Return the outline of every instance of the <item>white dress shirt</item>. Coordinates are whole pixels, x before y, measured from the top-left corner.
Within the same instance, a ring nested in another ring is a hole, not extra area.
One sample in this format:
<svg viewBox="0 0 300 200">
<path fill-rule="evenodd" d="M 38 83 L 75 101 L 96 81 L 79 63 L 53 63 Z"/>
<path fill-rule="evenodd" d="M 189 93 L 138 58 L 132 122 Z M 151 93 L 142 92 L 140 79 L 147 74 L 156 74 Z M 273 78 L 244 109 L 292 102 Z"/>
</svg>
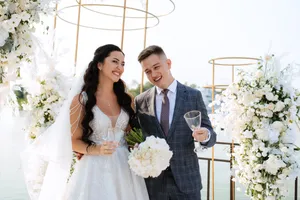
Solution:
<svg viewBox="0 0 300 200">
<path fill-rule="evenodd" d="M 167 94 L 167 95 L 169 99 L 169 107 L 170 105 L 169 112 L 169 127 L 171 127 L 171 125 L 173 118 L 175 107 L 176 98 L 177 90 L 177 82 L 174 78 L 174 80 L 171 84 L 167 89 L 169 90 Z M 156 115 L 159 122 L 160 122 L 162 106 L 162 102 L 164 95 L 162 92 L 164 90 L 156 86 Z M 209 141 L 210 137 L 210 132 L 207 128 L 208 132 L 208 138 L 202 142 L 200 143 L 205 143 Z"/>
</svg>

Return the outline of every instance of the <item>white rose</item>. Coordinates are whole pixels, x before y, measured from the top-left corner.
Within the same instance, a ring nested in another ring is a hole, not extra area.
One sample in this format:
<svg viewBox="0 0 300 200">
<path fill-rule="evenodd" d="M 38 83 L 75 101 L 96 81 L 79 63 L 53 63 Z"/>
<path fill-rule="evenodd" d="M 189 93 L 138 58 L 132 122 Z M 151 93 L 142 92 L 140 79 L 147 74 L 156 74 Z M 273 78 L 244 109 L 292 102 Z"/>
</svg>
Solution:
<svg viewBox="0 0 300 200">
<path fill-rule="evenodd" d="M 52 90 L 53 89 L 52 85 L 48 84 L 46 84 L 45 86 L 44 84 L 44 89 L 47 90 Z"/>
<path fill-rule="evenodd" d="M 51 103 L 59 99 L 58 98 L 58 97 L 54 95 L 50 96 L 49 98 L 47 98 L 46 102 L 49 103 Z"/>
<path fill-rule="evenodd" d="M 257 70 L 255 74 L 255 77 L 258 79 L 262 77 L 263 77 L 264 74 L 262 70 Z"/>
<path fill-rule="evenodd" d="M 273 91 L 272 90 L 272 89 L 270 85 L 268 84 L 264 85 L 264 88 L 263 89 L 265 93 Z"/>
<path fill-rule="evenodd" d="M 256 85 L 257 85 L 255 81 L 252 81 L 251 84 L 252 87 L 256 87 Z"/>
<path fill-rule="evenodd" d="M 268 156 L 268 152 L 269 152 L 267 148 L 264 148 L 264 151 L 262 151 L 262 155 L 263 157 L 267 157 Z"/>
<path fill-rule="evenodd" d="M 275 108 L 274 112 L 278 112 L 282 110 L 285 106 L 285 105 L 282 101 L 278 101 L 275 106 Z"/>
<path fill-rule="evenodd" d="M 286 153 L 290 150 L 285 146 L 282 146 L 281 148 L 280 146 L 280 150 L 284 153 Z"/>
<path fill-rule="evenodd" d="M 1 26 L 0 27 L 0 47 L 4 45 L 6 40 L 9 36 L 8 32 Z"/>
<path fill-rule="evenodd" d="M 264 164 L 266 171 L 271 174 L 276 175 L 279 169 L 283 167 L 286 167 L 286 165 L 283 161 L 279 159 L 275 156 L 273 155 L 269 155 L 268 161 L 267 159 L 264 163 Z"/>
<path fill-rule="evenodd" d="M 261 153 L 257 153 L 256 156 L 257 158 L 258 156 L 258 158 L 262 156 L 262 154 Z"/>
<path fill-rule="evenodd" d="M 263 189 L 262 185 L 260 184 L 256 184 L 254 189 L 259 192 L 261 192 Z"/>
<path fill-rule="evenodd" d="M 255 96 L 259 98 L 261 98 L 264 94 L 265 93 L 261 90 L 256 90 L 254 93 Z"/>
<path fill-rule="evenodd" d="M 22 11 L 24 12 L 20 13 L 20 18 L 24 21 L 28 21 L 30 18 L 30 14 L 26 13 L 28 12 Z"/>
<path fill-rule="evenodd" d="M 270 130 L 269 133 L 269 140 L 271 143 L 275 143 L 278 142 L 279 138 L 279 133 L 280 135 L 279 131 L 275 130 Z"/>
<path fill-rule="evenodd" d="M 253 118 L 253 117 L 255 113 L 254 114 L 254 110 L 250 109 L 248 110 L 247 111 L 246 115 L 249 121 L 250 120 Z"/>
<path fill-rule="evenodd" d="M 254 97 L 252 93 L 247 93 L 243 95 L 243 104 L 245 105 L 249 105 L 254 101 Z"/>
<path fill-rule="evenodd" d="M 2 20 L 1 24 L 4 29 L 9 32 L 14 33 L 15 31 L 15 29 L 13 28 L 15 28 L 12 22 L 13 21 L 7 20 L 3 21 Z"/>
<path fill-rule="evenodd" d="M 274 97 L 273 93 L 269 92 L 266 94 L 266 98 L 270 101 L 273 101 Z"/>
<path fill-rule="evenodd" d="M 243 134 L 245 138 L 252 138 L 253 136 L 253 135 L 252 131 L 246 130 L 246 132 L 245 130 Z"/>
<path fill-rule="evenodd" d="M 15 27 L 17 27 L 21 21 L 21 19 L 19 15 L 18 14 L 14 14 L 10 17 L 12 18 L 9 20 L 13 25 Z"/>
<path fill-rule="evenodd" d="M 287 98 L 284 100 L 284 102 L 286 105 L 289 105 L 291 101 L 291 99 Z M 300 105 L 300 98 L 297 99 L 298 104 L 299 103 L 298 105 Z M 298 102 L 299 101 L 299 102 Z"/>
<path fill-rule="evenodd" d="M 269 139 L 269 134 L 267 130 L 263 129 L 257 129 L 255 132 L 258 138 L 258 139 L 266 141 Z"/>
<path fill-rule="evenodd" d="M 17 4 L 13 3 L 10 3 L 8 7 L 9 12 L 11 13 L 15 13 L 17 8 Z"/>
<path fill-rule="evenodd" d="M 273 112 L 271 110 L 267 110 L 266 113 L 267 113 L 267 117 L 271 118 L 273 116 Z"/>
<path fill-rule="evenodd" d="M 267 106 L 267 107 L 269 110 L 273 110 L 275 107 L 276 106 L 272 103 L 269 103 Z"/>
<path fill-rule="evenodd" d="M 276 121 L 271 124 L 271 128 L 277 131 L 281 132 L 283 130 L 284 126 L 284 124 L 283 123 L 279 121 Z"/>
</svg>

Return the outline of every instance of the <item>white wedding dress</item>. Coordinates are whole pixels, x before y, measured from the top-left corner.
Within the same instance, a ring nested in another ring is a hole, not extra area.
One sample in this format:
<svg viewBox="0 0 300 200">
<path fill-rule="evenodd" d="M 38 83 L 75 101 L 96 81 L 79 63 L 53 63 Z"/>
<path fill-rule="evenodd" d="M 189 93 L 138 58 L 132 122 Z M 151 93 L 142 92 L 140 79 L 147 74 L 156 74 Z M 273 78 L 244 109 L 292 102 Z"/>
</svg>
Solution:
<svg viewBox="0 0 300 200">
<path fill-rule="evenodd" d="M 115 140 L 120 142 L 119 146 L 113 154 L 109 156 L 99 156 L 85 155 L 76 163 L 74 171 L 67 185 L 65 200 L 147 200 L 149 199 L 145 183 L 143 178 L 135 175 L 130 169 L 128 163 L 128 158 L 129 152 L 124 139 L 124 131 L 128 125 L 129 117 L 127 113 L 122 108 L 118 117 L 114 119 L 105 115 L 96 105 L 93 109 L 94 119 L 91 123 L 91 126 L 94 131 L 90 139 L 97 144 L 101 144 L 103 133 L 114 125 Z"/>
</svg>

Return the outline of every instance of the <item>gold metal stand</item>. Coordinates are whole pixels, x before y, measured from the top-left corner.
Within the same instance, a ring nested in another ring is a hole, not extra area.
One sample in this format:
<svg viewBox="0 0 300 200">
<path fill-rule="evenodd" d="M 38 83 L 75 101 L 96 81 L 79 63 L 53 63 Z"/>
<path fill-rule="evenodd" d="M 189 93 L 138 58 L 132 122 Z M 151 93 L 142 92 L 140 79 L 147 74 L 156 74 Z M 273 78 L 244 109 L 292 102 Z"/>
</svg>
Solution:
<svg viewBox="0 0 300 200">
<path fill-rule="evenodd" d="M 147 34 L 147 29 L 148 17 L 148 13 L 147 15 L 148 11 L 149 2 L 150 1 L 146 0 L 146 9 L 145 20 L 144 35 L 144 44 L 143 48 L 145 49 L 146 48 Z M 143 92 L 144 78 L 144 74 L 142 70 L 141 77 L 140 92 L 141 93 Z"/>
<path fill-rule="evenodd" d="M 144 30 L 144 49 L 146 46 L 147 32 L 148 28 L 156 27 L 159 23 L 159 17 L 167 16 L 172 13 L 175 9 L 175 3 L 171 0 L 160 0 L 168 2 L 171 6 L 171 9 L 166 11 L 163 13 L 156 13 L 154 14 L 149 11 L 148 3 L 149 5 L 149 0 L 146 0 L 146 8 L 145 10 L 137 8 L 127 6 L 127 0 L 123 0 L 123 5 L 116 5 L 104 3 L 106 2 L 102 0 L 95 1 L 92 3 L 87 2 L 84 0 L 75 0 L 76 5 L 72 5 L 63 7 L 58 10 L 54 20 L 54 25 L 56 28 L 56 17 L 67 23 L 77 26 L 76 35 L 74 62 L 76 68 L 78 57 L 79 42 L 79 38 L 80 27 L 94 29 L 98 30 L 113 31 L 121 31 L 121 42 L 120 46 L 122 50 L 124 47 L 124 43 L 125 31 Z M 113 28 L 105 27 L 106 24 L 104 22 L 100 27 L 85 25 L 81 23 L 81 8 L 85 9 L 91 12 L 98 13 L 96 14 L 112 17 L 122 17 L 122 21 L 121 28 Z M 65 19 L 62 15 L 62 11 L 66 11 L 66 10 L 71 8 L 75 8 L 78 7 L 78 11 L 77 22 L 75 22 Z M 137 19 L 145 19 L 144 27 L 126 28 L 126 18 Z M 123 9 L 123 15 L 116 14 L 112 14 L 108 12 L 100 12 L 94 9 L 98 7 L 117 8 Z M 137 16 L 127 16 L 126 13 L 127 10 L 131 10 L 133 11 L 145 13 L 145 17 Z M 156 21 L 155 25 L 148 26 L 148 19 L 155 19 Z M 143 88 L 144 74 L 142 73 L 141 87 L 140 89 L 142 92 Z M 58 8 L 58 6 L 55 7 Z"/>
<path fill-rule="evenodd" d="M 124 37 L 124 32 L 125 26 L 126 12 L 126 8 L 127 0 L 124 0 L 123 12 L 122 27 L 122 32 L 121 36 L 122 34 L 121 39 L 121 48 L 123 51 Z"/>
</svg>

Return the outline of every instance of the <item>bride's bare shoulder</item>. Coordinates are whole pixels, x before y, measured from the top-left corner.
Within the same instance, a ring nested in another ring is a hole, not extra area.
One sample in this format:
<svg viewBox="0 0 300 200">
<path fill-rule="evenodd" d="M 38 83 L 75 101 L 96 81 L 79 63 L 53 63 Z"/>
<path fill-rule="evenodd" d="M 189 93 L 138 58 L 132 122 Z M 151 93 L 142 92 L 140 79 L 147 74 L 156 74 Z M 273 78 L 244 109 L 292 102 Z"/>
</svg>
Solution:
<svg viewBox="0 0 300 200">
<path fill-rule="evenodd" d="M 79 93 L 81 94 L 78 94 L 74 96 L 70 107 L 71 107 L 71 108 L 76 106 L 81 105 L 83 106 L 86 101 L 86 97 L 84 93 Z"/>
</svg>

